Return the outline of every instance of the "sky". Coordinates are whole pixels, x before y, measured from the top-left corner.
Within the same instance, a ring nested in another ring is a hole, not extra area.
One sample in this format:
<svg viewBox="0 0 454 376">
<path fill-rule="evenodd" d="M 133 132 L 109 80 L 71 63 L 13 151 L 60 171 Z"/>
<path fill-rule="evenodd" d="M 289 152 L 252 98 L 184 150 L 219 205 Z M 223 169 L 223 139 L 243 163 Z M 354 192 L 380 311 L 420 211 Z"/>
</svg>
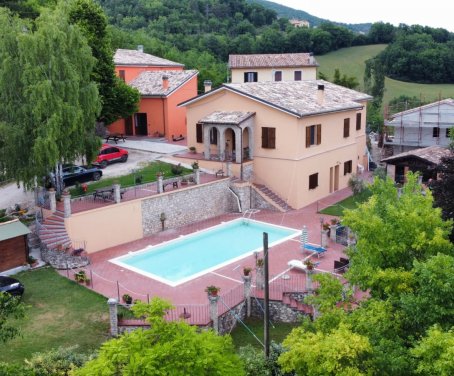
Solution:
<svg viewBox="0 0 454 376">
<path fill-rule="evenodd" d="M 341 0 L 271 0 L 271 1 L 296 9 L 305 11 L 311 15 L 337 22 L 350 23 L 372 23 L 381 21 L 390 23 L 396 26 L 401 23 L 409 25 L 416 24 L 438 28 L 439 27 L 454 32 L 454 1 L 450 0 Z"/>
</svg>

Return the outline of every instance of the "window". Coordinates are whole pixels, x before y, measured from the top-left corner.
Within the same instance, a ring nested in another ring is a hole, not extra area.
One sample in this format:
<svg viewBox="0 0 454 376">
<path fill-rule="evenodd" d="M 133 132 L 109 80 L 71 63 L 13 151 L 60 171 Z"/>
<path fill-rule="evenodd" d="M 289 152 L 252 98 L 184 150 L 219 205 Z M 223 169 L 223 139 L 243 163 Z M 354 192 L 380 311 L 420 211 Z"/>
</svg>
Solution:
<svg viewBox="0 0 454 376">
<path fill-rule="evenodd" d="M 196 142 L 199 143 L 203 143 L 203 125 L 201 123 L 197 123 L 196 126 Z"/>
<path fill-rule="evenodd" d="M 125 80 L 125 70 L 119 70 L 119 74 L 120 80 L 121 78 L 124 82 Z"/>
<path fill-rule="evenodd" d="M 349 137 L 350 133 L 350 118 L 346 118 L 345 120 L 344 118 L 344 124 L 343 137 L 345 138 Z"/>
<path fill-rule="evenodd" d="M 344 175 L 346 175 L 350 173 L 352 173 L 352 160 L 350 160 L 345 162 L 344 163 Z"/>
<path fill-rule="evenodd" d="M 306 127 L 306 147 L 310 147 L 312 145 L 317 145 L 321 144 L 321 124 L 316 124 L 318 125 L 314 125 Z"/>
<path fill-rule="evenodd" d="M 274 81 L 282 81 L 282 71 L 275 71 L 274 74 Z"/>
<path fill-rule="evenodd" d="M 262 148 L 266 148 L 273 149 L 275 148 L 275 128 L 266 127 L 262 127 Z"/>
<path fill-rule="evenodd" d="M 256 72 L 245 72 L 244 75 L 244 82 L 257 82 L 258 80 L 258 73 Z"/>
<path fill-rule="evenodd" d="M 302 71 L 294 71 L 294 80 L 297 81 L 301 81 L 302 79 Z"/>
<path fill-rule="evenodd" d="M 440 135 L 440 128 L 438 127 L 434 127 L 433 130 L 433 137 L 439 137 Z"/>
<path fill-rule="evenodd" d="M 360 130 L 361 128 L 361 115 L 362 115 L 361 113 L 357 113 L 356 116 L 356 130 Z"/>
<path fill-rule="evenodd" d="M 309 189 L 314 189 L 318 187 L 318 173 L 316 173 L 309 176 Z"/>
<path fill-rule="evenodd" d="M 210 144 L 215 145 L 217 145 L 218 134 L 217 129 L 213 127 L 213 128 L 210 129 Z"/>
</svg>

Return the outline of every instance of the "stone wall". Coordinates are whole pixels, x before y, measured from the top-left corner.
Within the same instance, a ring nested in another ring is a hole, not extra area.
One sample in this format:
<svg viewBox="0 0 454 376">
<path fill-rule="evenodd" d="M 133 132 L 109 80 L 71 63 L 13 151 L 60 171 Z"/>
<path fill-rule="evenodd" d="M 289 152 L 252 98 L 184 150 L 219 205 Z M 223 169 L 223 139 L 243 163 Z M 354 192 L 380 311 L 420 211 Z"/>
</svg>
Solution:
<svg viewBox="0 0 454 376">
<path fill-rule="evenodd" d="M 225 313 L 219 317 L 218 321 L 219 327 L 219 334 L 224 334 L 229 333 L 235 328 L 238 323 L 238 317 L 242 320 L 244 320 L 246 316 L 246 305 L 244 301 L 238 305 Z"/>
<path fill-rule="evenodd" d="M 263 198 L 255 189 L 251 189 L 251 199 L 252 207 L 258 209 L 265 209 L 270 210 L 277 211 L 276 207 L 272 205 Z"/>
<path fill-rule="evenodd" d="M 252 181 L 254 177 L 253 164 L 254 163 L 244 163 L 243 166 L 243 180 L 248 181 Z"/>
<path fill-rule="evenodd" d="M 231 184 L 231 188 L 237 195 L 241 203 L 241 207 L 243 212 L 251 208 L 251 186 L 249 183 L 239 182 L 241 183 L 235 182 Z"/>
<path fill-rule="evenodd" d="M 269 304 L 270 320 L 280 322 L 291 323 L 295 323 L 299 322 L 304 315 L 303 313 L 293 309 L 284 303 L 280 301 L 270 301 Z M 251 315 L 252 317 L 263 318 L 264 314 L 263 310 L 264 304 L 263 299 L 252 299 L 252 308 Z"/>
<path fill-rule="evenodd" d="M 223 179 L 215 182 L 191 186 L 187 189 L 182 189 L 151 197 L 143 200 L 141 205 L 142 213 L 142 221 L 143 235 L 147 236 L 162 230 L 161 215 L 163 212 L 166 219 L 165 224 L 165 229 L 175 228 L 221 215 L 226 213 L 238 211 L 236 200 L 229 190 L 230 183 L 230 179 Z"/>
</svg>

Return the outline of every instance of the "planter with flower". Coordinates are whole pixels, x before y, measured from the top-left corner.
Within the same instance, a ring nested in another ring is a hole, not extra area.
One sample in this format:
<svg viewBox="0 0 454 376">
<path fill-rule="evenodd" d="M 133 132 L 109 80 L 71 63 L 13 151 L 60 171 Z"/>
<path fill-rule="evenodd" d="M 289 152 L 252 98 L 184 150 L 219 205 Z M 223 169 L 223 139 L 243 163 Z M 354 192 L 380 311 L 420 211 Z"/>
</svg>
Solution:
<svg viewBox="0 0 454 376">
<path fill-rule="evenodd" d="M 209 297 L 214 297 L 218 296 L 218 294 L 220 290 L 220 288 L 216 286 L 213 285 L 209 285 L 205 290 L 205 292 L 207 292 Z"/>
<path fill-rule="evenodd" d="M 132 304 L 133 300 L 131 296 L 128 294 L 124 294 L 122 297 L 122 299 L 124 303 L 129 305 Z"/>
</svg>

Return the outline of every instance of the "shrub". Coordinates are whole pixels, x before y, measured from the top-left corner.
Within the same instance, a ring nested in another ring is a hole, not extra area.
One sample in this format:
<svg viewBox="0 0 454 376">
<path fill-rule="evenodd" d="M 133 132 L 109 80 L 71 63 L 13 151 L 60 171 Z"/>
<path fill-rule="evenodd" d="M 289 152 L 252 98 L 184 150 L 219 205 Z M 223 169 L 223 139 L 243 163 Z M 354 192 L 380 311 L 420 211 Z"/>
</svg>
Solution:
<svg viewBox="0 0 454 376">
<path fill-rule="evenodd" d="M 70 371 L 82 366 L 88 359 L 87 355 L 78 353 L 74 350 L 78 349 L 78 345 L 66 348 L 62 347 L 57 348 L 44 353 L 35 353 L 30 360 L 25 361 L 28 368 L 34 371 L 34 376 L 61 375 L 66 375 L 70 374 Z"/>
<path fill-rule="evenodd" d="M 271 340 L 270 355 L 267 360 L 263 355 L 263 351 L 256 349 L 250 345 L 239 348 L 239 355 L 243 362 L 246 373 L 246 376 L 280 376 L 289 375 L 282 372 L 277 362 L 278 357 L 283 351 L 282 345 Z"/>
<path fill-rule="evenodd" d="M 348 186 L 351 188 L 354 195 L 358 194 L 364 190 L 365 186 L 365 184 L 363 180 L 355 174 L 353 173 L 350 178 L 348 182 Z"/>
<path fill-rule="evenodd" d="M 183 170 L 183 168 L 180 163 L 177 165 L 172 165 L 171 167 L 171 171 L 173 175 L 177 175 L 177 176 L 182 174 Z"/>
</svg>

